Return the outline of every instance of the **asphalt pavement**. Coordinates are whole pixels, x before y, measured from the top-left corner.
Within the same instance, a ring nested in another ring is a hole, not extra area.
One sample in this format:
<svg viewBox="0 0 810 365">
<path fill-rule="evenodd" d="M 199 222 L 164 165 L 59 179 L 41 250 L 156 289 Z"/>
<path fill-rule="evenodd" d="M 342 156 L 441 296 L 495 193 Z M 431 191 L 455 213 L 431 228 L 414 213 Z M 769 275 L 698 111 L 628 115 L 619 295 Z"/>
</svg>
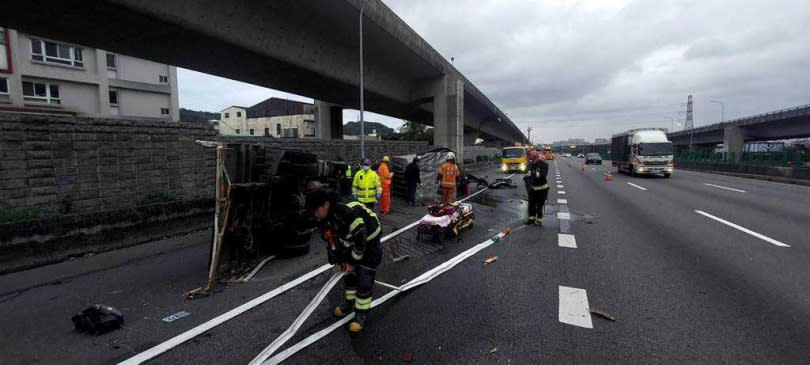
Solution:
<svg viewBox="0 0 810 365">
<path fill-rule="evenodd" d="M 363 335 L 351 337 L 341 328 L 288 359 L 289 363 L 624 363 L 810 363 L 810 188 L 776 183 L 679 170 L 671 178 L 619 176 L 609 164 L 581 167 L 582 159 L 564 158 L 551 163 L 549 202 L 542 227 L 524 225 L 526 193 L 519 176 L 513 177 L 519 188 L 487 191 L 471 199 L 477 217 L 475 226 L 459 239 L 436 244 L 416 241 L 413 229 L 386 243 L 389 255 L 379 271 L 377 280 L 398 286 L 507 228 L 513 232 L 499 243 L 486 248 L 430 282 L 385 303 L 371 312 L 369 325 Z M 179 294 L 201 284 L 205 277 L 208 231 L 0 277 L 0 327 L 4 328 L 0 351 L 4 363 L 115 363 L 165 341 L 304 274 L 326 261 L 321 248 L 302 258 L 273 261 L 249 283 L 220 288 L 213 297 L 187 301 Z M 154 358 L 150 363 L 246 363 L 285 330 L 329 276 L 325 273 Z M 69 318 L 75 311 L 99 301 L 124 309 L 128 324 L 123 329 L 95 337 L 72 332 Z M 342 299 L 338 289 L 333 291 L 287 346 L 333 323 L 329 308 Z M 424 207 L 408 208 L 395 198 L 393 215 L 382 217 L 387 233 L 424 215 Z M 192 315 L 167 324 L 161 318 L 184 309 Z M 495 168 L 478 173 L 492 178 L 502 175 Z M 393 262 L 392 256 L 410 254 L 408 262 Z M 380 285 L 374 289 L 376 298 L 390 290 Z M 497 256 L 498 260 L 485 266 L 484 260 Z M 607 182 L 605 172 L 613 171 Z"/>
</svg>

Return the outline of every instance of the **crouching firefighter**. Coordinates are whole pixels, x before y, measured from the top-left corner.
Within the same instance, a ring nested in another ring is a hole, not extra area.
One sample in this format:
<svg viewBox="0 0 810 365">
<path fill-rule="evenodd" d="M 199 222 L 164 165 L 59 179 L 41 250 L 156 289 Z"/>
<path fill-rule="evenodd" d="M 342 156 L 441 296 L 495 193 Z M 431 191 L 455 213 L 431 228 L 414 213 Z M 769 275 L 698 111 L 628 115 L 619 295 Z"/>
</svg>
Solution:
<svg viewBox="0 0 810 365">
<path fill-rule="evenodd" d="M 322 237 L 327 242 L 329 263 L 337 265 L 340 270 L 344 272 L 345 302 L 334 309 L 334 314 L 340 318 L 355 310 L 355 316 L 349 327 L 350 332 L 361 332 L 365 326 L 372 299 L 372 292 L 377 266 L 381 263 L 382 255 L 380 241 L 382 234 L 382 229 L 376 214 L 363 203 L 355 201 L 342 201 L 340 196 L 334 192 L 316 191 L 308 195 L 306 201 L 307 212 L 313 216 L 318 223 Z"/>
<path fill-rule="evenodd" d="M 545 156 L 541 156 L 535 151 L 531 151 L 529 155 L 530 163 L 526 176 L 524 178 L 528 195 L 528 215 L 527 224 L 533 224 L 542 225 L 544 213 L 549 187 L 547 180 L 548 169 L 548 165 L 545 161 Z"/>
</svg>

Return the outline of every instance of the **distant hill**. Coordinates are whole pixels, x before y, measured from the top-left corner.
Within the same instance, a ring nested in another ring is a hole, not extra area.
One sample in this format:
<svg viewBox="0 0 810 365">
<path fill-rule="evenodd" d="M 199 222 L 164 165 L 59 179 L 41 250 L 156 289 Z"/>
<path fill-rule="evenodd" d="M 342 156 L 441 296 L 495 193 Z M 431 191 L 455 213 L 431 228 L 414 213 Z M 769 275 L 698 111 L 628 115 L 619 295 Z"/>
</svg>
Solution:
<svg viewBox="0 0 810 365">
<path fill-rule="evenodd" d="M 213 119 L 220 120 L 220 114 L 218 113 L 202 111 L 190 110 L 191 109 L 180 108 L 180 120 L 186 122 L 206 122 L 209 120 Z"/>
<path fill-rule="evenodd" d="M 384 139 L 388 139 L 398 133 L 392 128 L 388 127 L 383 124 L 376 122 L 372 122 L 366 121 L 364 124 L 365 132 L 368 136 L 371 132 L 376 129 L 377 133 Z M 351 121 L 344 124 L 343 129 L 344 135 L 360 135 L 360 123 L 355 121 Z"/>
</svg>

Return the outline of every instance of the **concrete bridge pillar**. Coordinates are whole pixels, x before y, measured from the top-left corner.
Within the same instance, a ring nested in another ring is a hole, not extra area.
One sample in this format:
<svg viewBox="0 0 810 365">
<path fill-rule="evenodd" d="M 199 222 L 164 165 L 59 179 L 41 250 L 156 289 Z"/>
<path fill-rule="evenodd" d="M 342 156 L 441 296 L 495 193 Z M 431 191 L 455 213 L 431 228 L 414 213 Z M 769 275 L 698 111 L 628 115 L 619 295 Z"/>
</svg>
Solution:
<svg viewBox="0 0 810 365">
<path fill-rule="evenodd" d="M 744 134 L 742 129 L 738 126 L 728 126 L 724 128 L 723 141 L 723 152 L 733 152 L 734 156 L 735 162 L 740 160 L 742 151 L 743 151 L 745 142 L 744 141 Z"/>
<path fill-rule="evenodd" d="M 446 76 L 436 82 L 433 95 L 434 115 L 434 146 L 444 146 L 455 150 L 460 160 L 463 155 L 464 139 L 464 85 L 463 80 L 450 76 Z"/>
<path fill-rule="evenodd" d="M 343 139 L 343 108 L 338 105 L 316 100 L 315 103 L 315 133 L 317 138 L 326 139 Z"/>
</svg>

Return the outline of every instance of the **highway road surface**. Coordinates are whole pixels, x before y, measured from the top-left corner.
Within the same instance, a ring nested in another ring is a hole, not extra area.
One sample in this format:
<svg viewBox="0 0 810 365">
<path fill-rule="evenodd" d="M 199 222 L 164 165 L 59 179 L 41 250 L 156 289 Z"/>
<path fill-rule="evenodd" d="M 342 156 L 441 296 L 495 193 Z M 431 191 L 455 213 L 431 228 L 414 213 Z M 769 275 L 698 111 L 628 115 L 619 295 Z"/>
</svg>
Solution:
<svg viewBox="0 0 810 365">
<path fill-rule="evenodd" d="M 507 227 L 513 232 L 500 242 L 486 247 L 428 283 L 384 302 L 371 313 L 369 326 L 363 335 L 350 337 L 343 327 L 291 355 L 287 363 L 653 363 L 810 363 L 810 188 L 687 171 L 676 171 L 671 178 L 618 176 L 609 164 L 581 167 L 582 159 L 563 158 L 551 163 L 549 200 L 543 227 L 524 226 L 526 193 L 519 175 L 512 178 L 519 188 L 487 191 L 471 199 L 477 215 L 475 227 L 456 240 L 438 244 L 417 242 L 412 229 L 385 244 L 395 255 L 410 254 L 407 262 L 387 261 L 379 270 L 378 281 L 397 287 L 480 243 Z M 3 329 L 0 357 L 9 363 L 117 363 L 157 346 L 302 275 L 325 263 L 322 249 L 315 249 L 307 257 L 273 261 L 249 283 L 224 287 L 211 297 L 186 302 L 179 294 L 200 284 L 205 276 L 208 232 L 199 233 L 0 277 L 0 325 Z M 146 363 L 248 363 L 286 329 L 328 278 L 328 271 L 183 343 L 174 344 Z M 94 338 L 72 332 L 69 320 L 71 314 L 96 301 L 120 307 L 128 317 L 125 328 Z M 329 309 L 342 299 L 336 288 L 282 350 L 335 322 Z M 388 233 L 422 216 L 425 208 L 406 208 L 396 199 L 393 214 L 382 219 Z M 161 319 L 181 310 L 192 314 L 171 323 Z M 478 173 L 492 178 L 503 175 L 493 168 Z M 381 284 L 374 289 L 377 298 L 391 290 Z M 497 256 L 498 260 L 485 266 L 484 260 Z M 604 174 L 613 171 L 609 182 Z"/>
</svg>

